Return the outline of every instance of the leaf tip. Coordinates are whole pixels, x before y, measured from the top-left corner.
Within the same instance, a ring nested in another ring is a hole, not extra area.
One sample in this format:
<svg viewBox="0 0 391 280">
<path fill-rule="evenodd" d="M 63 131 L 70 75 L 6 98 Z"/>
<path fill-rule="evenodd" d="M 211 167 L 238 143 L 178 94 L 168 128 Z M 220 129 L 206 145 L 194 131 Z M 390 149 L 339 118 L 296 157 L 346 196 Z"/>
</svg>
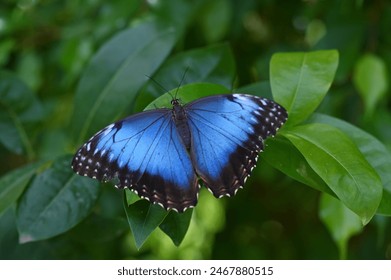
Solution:
<svg viewBox="0 0 391 280">
<path fill-rule="evenodd" d="M 19 244 L 22 244 L 30 242 L 35 240 L 34 237 L 29 234 L 23 233 L 21 235 L 20 233 L 19 240 Z"/>
<path fill-rule="evenodd" d="M 365 226 L 371 221 L 372 217 L 364 216 L 361 217 L 361 222 L 363 226 Z"/>
</svg>

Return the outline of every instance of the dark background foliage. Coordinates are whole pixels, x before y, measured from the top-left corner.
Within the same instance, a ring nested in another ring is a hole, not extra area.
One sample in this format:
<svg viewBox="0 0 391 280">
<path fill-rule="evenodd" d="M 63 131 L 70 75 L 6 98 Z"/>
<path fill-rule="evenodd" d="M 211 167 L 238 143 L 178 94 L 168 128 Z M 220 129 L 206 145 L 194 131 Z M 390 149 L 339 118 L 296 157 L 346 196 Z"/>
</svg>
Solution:
<svg viewBox="0 0 391 280">
<path fill-rule="evenodd" d="M 387 147 L 391 149 L 391 125 L 389 77 L 391 61 L 391 2 L 384 0 L 310 1 L 247 0 L 187 1 L 183 0 L 161 1 L 121 0 L 117 1 L 81 0 L 57 1 L 3 0 L 0 4 L 0 78 L 12 81 L 19 123 L 25 133 L 10 128 L 6 119 L 11 117 L 4 96 L 0 96 L 0 174 L 5 174 L 31 161 L 52 159 L 74 151 L 90 134 L 80 135 L 80 141 L 73 143 L 79 130 L 71 125 L 75 106 L 74 99 L 84 71 L 101 46 L 120 32 L 148 17 L 154 17 L 178 27 L 174 35 L 176 42 L 163 68 L 154 67 L 154 78 L 169 90 L 177 86 L 186 67 L 176 67 L 181 59 L 202 62 L 194 64 L 194 73 L 205 73 L 204 77 L 193 77 L 190 64 L 188 79 L 217 83 L 229 88 L 250 89 L 256 83 L 269 80 L 269 63 L 272 55 L 278 52 L 307 51 L 336 48 L 339 52 L 339 63 L 333 86 L 317 111 L 343 119 L 374 135 Z M 45 240 L 18 244 L 21 240 L 17 230 L 15 204 L 0 214 L 0 259 L 227 259 L 333 259 L 341 257 L 352 259 L 391 259 L 391 223 L 387 217 L 377 214 L 367 226 L 349 228 L 345 237 L 336 236 L 321 216 L 321 205 L 324 201 L 319 192 L 287 177 L 261 160 L 256 170 L 243 189 L 234 198 L 217 200 L 203 190 L 185 239 L 179 247 L 175 247 L 170 239 L 159 230 L 155 231 L 140 250 L 136 249 L 123 209 L 121 194 L 109 184 L 102 185 L 96 204 L 84 220 L 65 233 Z M 137 100 L 117 114 L 117 118 L 141 110 L 164 91 L 150 82 L 136 91 Z M 201 49 L 201 54 L 186 52 Z M 2 83 L 0 91 L 10 85 Z M 209 59 L 205 54 L 213 54 Z"/>
</svg>

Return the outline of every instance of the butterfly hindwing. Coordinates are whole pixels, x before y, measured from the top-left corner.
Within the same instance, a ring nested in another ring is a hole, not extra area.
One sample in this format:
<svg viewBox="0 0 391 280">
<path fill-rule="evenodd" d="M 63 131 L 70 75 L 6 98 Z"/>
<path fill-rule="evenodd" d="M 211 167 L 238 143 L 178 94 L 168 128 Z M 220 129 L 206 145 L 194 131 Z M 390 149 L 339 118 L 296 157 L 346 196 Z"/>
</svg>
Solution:
<svg viewBox="0 0 391 280">
<path fill-rule="evenodd" d="M 73 168 L 78 174 L 98 179 L 102 181 L 116 180 L 117 187 L 122 188 L 128 187 L 136 192 L 139 196 L 161 205 L 167 209 L 174 209 L 181 212 L 197 203 L 198 188 L 197 179 L 189 155 L 182 143 L 172 118 L 171 109 L 157 109 L 136 114 L 113 124 L 103 129 L 94 136 L 79 149 L 75 156 L 72 164 Z"/>
<path fill-rule="evenodd" d="M 244 183 L 256 163 L 259 152 L 263 150 L 263 142 L 267 137 L 275 134 L 278 129 L 287 119 L 287 113 L 281 106 L 270 100 L 249 95 L 238 94 L 221 95 L 206 97 L 185 105 L 191 136 L 191 157 L 196 172 L 206 185 L 217 198 L 226 195 L 232 196 Z"/>
</svg>

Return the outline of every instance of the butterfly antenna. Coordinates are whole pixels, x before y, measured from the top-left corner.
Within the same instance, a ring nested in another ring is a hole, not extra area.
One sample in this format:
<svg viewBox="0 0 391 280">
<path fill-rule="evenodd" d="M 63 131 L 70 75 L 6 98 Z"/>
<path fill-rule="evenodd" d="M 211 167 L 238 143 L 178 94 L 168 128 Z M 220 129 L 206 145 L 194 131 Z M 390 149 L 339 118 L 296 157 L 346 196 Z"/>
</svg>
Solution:
<svg viewBox="0 0 391 280">
<path fill-rule="evenodd" d="M 189 67 L 186 67 L 185 71 L 182 77 L 178 87 L 177 88 L 176 92 L 175 93 L 175 99 L 176 99 L 178 91 L 182 84 L 189 69 Z"/>
<path fill-rule="evenodd" d="M 173 99 L 173 97 L 170 93 L 165 87 L 152 77 L 147 75 L 144 75 L 151 80 L 157 85 L 165 92 L 167 92 Z"/>
</svg>

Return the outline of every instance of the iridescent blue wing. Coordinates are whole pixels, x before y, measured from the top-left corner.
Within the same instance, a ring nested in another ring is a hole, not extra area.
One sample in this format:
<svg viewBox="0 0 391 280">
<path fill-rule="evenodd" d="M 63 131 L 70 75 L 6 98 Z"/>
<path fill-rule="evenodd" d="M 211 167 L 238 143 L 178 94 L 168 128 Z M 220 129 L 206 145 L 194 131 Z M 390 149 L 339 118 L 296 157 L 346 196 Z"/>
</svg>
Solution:
<svg viewBox="0 0 391 280">
<path fill-rule="evenodd" d="M 72 162 L 72 167 L 76 173 L 103 181 L 115 179 L 118 189 L 127 187 L 135 191 L 138 195 L 162 206 L 167 209 L 174 209 L 180 212 L 195 205 L 197 201 L 198 188 L 197 179 L 189 155 L 181 141 L 172 118 L 172 111 L 168 109 L 157 109 L 136 114 L 108 126 L 95 135 L 78 150 Z"/>
<path fill-rule="evenodd" d="M 269 136 L 275 135 L 277 131 L 287 119 L 287 112 L 279 105 L 271 100 L 243 94 L 211 96 L 197 100 L 184 106 L 187 115 L 191 136 L 191 158 L 196 172 L 205 183 L 209 190 L 217 197 L 221 197 L 225 195 L 232 196 L 242 186 L 256 164 L 259 152 L 263 150 L 263 142 Z"/>
</svg>

